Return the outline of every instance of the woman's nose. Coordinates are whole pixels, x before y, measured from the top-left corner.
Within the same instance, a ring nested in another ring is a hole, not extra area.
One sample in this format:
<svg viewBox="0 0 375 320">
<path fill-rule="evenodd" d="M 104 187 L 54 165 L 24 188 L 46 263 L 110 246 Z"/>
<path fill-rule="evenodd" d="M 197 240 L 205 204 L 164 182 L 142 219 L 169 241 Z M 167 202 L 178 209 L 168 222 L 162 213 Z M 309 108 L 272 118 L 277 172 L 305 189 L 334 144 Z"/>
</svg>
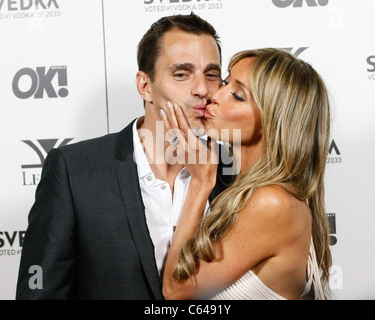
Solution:
<svg viewBox="0 0 375 320">
<path fill-rule="evenodd" d="M 218 103 L 218 101 L 222 87 L 216 91 L 211 97 L 212 104 L 213 103 Z"/>
</svg>

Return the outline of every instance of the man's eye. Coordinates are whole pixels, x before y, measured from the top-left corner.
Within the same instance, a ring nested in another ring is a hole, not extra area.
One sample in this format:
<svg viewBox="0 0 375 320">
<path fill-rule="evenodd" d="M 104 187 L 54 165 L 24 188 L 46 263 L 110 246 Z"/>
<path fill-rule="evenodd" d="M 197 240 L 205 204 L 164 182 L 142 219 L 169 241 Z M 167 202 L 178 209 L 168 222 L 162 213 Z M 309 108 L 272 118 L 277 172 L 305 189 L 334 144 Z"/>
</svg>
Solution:
<svg viewBox="0 0 375 320">
<path fill-rule="evenodd" d="M 188 74 L 180 72 L 181 73 L 174 73 L 173 75 L 176 79 L 181 80 L 182 80 L 188 77 Z"/>
<path fill-rule="evenodd" d="M 206 77 L 211 80 L 216 80 L 220 78 L 218 74 L 206 74 Z"/>
</svg>

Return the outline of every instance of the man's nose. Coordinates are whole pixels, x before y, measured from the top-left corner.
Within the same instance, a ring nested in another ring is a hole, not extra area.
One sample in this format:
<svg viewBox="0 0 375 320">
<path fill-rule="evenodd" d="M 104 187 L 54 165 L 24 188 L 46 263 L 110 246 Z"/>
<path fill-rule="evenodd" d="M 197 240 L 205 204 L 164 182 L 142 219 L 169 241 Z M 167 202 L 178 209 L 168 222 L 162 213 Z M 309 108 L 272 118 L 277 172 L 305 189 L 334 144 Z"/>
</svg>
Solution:
<svg viewBox="0 0 375 320">
<path fill-rule="evenodd" d="M 192 94 L 195 96 L 199 96 L 200 98 L 204 98 L 209 94 L 208 81 L 205 76 L 206 75 L 198 75 L 195 80 L 193 86 L 192 90 Z"/>
</svg>

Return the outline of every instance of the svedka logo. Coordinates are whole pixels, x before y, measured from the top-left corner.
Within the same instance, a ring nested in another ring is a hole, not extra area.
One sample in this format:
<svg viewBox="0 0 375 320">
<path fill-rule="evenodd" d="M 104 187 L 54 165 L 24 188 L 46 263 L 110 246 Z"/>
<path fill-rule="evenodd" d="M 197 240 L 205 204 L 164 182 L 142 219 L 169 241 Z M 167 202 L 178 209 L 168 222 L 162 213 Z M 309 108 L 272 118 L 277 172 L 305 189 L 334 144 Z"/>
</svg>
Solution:
<svg viewBox="0 0 375 320">
<path fill-rule="evenodd" d="M 145 4 L 149 5 L 154 3 L 155 2 L 159 2 L 161 5 L 162 3 L 165 4 L 187 3 L 196 2 L 203 2 L 216 1 L 214 0 L 144 0 L 144 4 Z M 218 0 L 220 1 L 222 0 Z"/>
<path fill-rule="evenodd" d="M 327 6 L 329 1 L 330 0 L 272 0 L 273 4 L 278 7 L 281 8 L 286 8 L 291 6 L 301 8 L 303 5 L 304 2 L 307 6 L 308 7 Z"/>
<path fill-rule="evenodd" d="M 44 97 L 44 92 L 46 92 L 49 98 L 57 98 L 58 96 L 63 98 L 68 96 L 69 92 L 66 87 L 68 83 L 67 76 L 67 66 L 52 66 L 46 72 L 46 67 L 38 67 L 34 70 L 30 68 L 24 68 L 18 71 L 13 78 L 12 87 L 14 95 L 21 99 L 27 99 L 33 96 L 36 99 L 40 99 Z M 53 80 L 57 74 L 57 83 Z M 60 87 L 56 93 L 56 86 Z"/>
<path fill-rule="evenodd" d="M 6 10 L 11 12 L 18 11 L 26 11 L 32 9 L 50 9 L 51 7 L 55 9 L 59 9 L 59 4 L 58 6 L 57 0 L 0 0 L 0 12 L 4 11 Z"/>
<path fill-rule="evenodd" d="M 57 0 L 0 0 L 0 21 L 29 19 L 35 24 L 36 19 L 41 18 L 57 18 L 61 16 L 61 11 Z M 31 28 L 34 25 L 30 25 Z"/>
<path fill-rule="evenodd" d="M 367 57 L 368 69 L 367 67 L 368 75 L 368 79 L 371 80 L 375 80 L 375 55 L 373 55 L 368 57 Z"/>
<path fill-rule="evenodd" d="M 13 256 L 21 254 L 25 232 L 26 231 L 0 231 L 0 257 L 3 256 Z"/>
<path fill-rule="evenodd" d="M 40 179 L 41 169 L 43 167 L 47 154 L 55 147 L 60 147 L 65 145 L 72 141 L 75 138 L 67 138 L 58 143 L 60 139 L 38 139 L 36 144 L 30 140 L 21 140 L 26 144 L 34 150 L 38 157 L 40 162 L 32 164 L 25 164 L 21 165 L 22 170 L 22 186 L 34 186 L 38 184 Z"/>
<path fill-rule="evenodd" d="M 187 11 L 206 10 L 210 10 L 210 11 L 214 10 L 223 9 L 223 5 L 222 0 L 144 0 L 144 6 L 145 12 L 169 12 L 167 11 L 174 12 Z"/>
</svg>

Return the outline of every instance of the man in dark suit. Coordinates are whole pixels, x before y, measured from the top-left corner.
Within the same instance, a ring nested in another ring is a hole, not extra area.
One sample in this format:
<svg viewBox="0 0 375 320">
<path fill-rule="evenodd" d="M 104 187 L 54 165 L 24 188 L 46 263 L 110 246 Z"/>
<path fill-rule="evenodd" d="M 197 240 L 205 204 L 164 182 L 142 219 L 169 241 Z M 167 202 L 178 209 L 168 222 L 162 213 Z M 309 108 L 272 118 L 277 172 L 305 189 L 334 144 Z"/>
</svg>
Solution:
<svg viewBox="0 0 375 320">
<path fill-rule="evenodd" d="M 161 280 L 165 258 L 189 183 L 189 174 L 183 164 L 165 162 L 165 152 L 171 145 L 166 141 L 163 130 L 160 139 L 160 109 L 166 106 L 168 101 L 179 104 L 183 109 L 192 129 L 199 133 L 202 128 L 202 116 L 211 96 L 221 85 L 221 50 L 216 32 L 210 24 L 195 15 L 165 17 L 154 23 L 141 40 L 138 47 L 138 59 L 139 71 L 136 78 L 137 88 L 144 101 L 145 116 L 136 119 L 120 132 L 54 149 L 49 154 L 44 165 L 41 179 L 36 192 L 36 199 L 29 215 L 29 224 L 24 240 L 17 287 L 16 299 L 162 299 Z M 211 200 L 225 188 L 219 163 L 217 184 L 211 196 Z M 35 285 L 36 278 L 40 283 Z"/>
</svg>

